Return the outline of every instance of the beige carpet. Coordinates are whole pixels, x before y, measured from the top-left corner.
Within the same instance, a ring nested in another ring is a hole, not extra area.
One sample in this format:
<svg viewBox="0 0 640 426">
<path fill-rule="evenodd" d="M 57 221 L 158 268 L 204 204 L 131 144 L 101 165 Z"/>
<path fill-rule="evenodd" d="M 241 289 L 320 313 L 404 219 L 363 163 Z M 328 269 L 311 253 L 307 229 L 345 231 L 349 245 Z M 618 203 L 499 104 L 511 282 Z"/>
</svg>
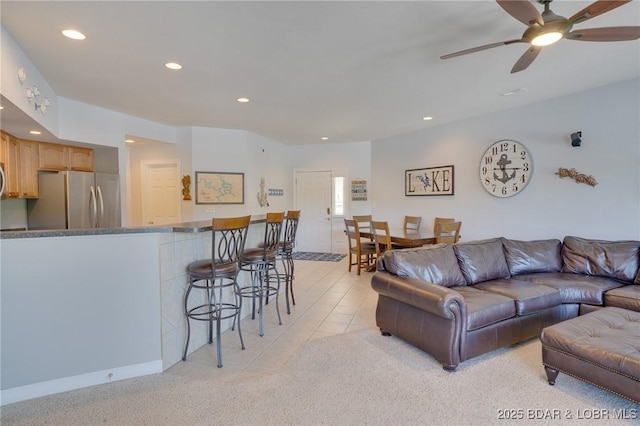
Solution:
<svg viewBox="0 0 640 426">
<path fill-rule="evenodd" d="M 274 424 L 379 424 L 474 425 L 520 423 L 514 416 L 533 424 L 607 425 L 640 423 L 640 406 L 560 373 L 555 386 L 548 386 L 542 365 L 538 339 L 488 354 L 462 364 L 455 373 L 447 373 L 428 355 L 393 337 L 383 337 L 373 328 L 308 342 L 281 372 L 256 378 L 223 383 L 202 379 L 186 379 L 167 374 L 160 374 L 108 384 L 10 405 L 3 408 L 0 419 L 2 425 L 26 424 L 37 425 L 142 425 Z M 606 414 L 608 419 L 592 420 Z M 628 420 L 614 420 L 623 415 Z"/>
</svg>

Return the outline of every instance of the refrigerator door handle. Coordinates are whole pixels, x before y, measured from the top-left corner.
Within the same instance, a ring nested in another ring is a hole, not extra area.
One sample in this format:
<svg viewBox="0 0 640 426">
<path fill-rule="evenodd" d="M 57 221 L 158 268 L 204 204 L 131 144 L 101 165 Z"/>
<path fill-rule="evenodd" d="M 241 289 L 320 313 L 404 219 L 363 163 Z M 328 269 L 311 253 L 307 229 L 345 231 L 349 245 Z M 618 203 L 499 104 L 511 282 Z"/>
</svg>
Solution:
<svg viewBox="0 0 640 426">
<path fill-rule="evenodd" d="M 104 203 L 101 188 L 100 186 L 97 186 L 97 196 L 100 208 L 100 211 L 96 221 L 96 227 L 100 227 L 102 220 L 104 216 Z"/>
<path fill-rule="evenodd" d="M 94 229 L 97 225 L 97 207 L 96 194 L 93 186 L 91 186 L 90 189 L 91 198 L 91 202 L 93 207 L 93 211 L 92 226 Z"/>
</svg>

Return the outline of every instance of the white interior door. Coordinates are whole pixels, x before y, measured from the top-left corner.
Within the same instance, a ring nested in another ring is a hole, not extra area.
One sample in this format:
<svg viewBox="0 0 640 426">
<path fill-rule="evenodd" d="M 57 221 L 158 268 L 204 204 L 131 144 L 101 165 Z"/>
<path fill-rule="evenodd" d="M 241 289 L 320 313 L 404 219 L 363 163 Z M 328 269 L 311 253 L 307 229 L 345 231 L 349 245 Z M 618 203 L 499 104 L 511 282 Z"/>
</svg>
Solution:
<svg viewBox="0 0 640 426">
<path fill-rule="evenodd" d="M 174 160 L 166 162 L 143 162 L 141 169 L 142 171 L 142 208 L 143 224 L 148 225 L 160 225 L 177 223 L 181 222 L 181 205 L 180 170 L 178 161 Z"/>
<path fill-rule="evenodd" d="M 331 217 L 332 195 L 332 173 L 328 171 L 295 171 L 296 209 L 301 209 L 301 216 L 296 236 L 297 251 L 324 252 L 331 252 L 332 247 L 331 243 L 332 225 Z"/>
</svg>

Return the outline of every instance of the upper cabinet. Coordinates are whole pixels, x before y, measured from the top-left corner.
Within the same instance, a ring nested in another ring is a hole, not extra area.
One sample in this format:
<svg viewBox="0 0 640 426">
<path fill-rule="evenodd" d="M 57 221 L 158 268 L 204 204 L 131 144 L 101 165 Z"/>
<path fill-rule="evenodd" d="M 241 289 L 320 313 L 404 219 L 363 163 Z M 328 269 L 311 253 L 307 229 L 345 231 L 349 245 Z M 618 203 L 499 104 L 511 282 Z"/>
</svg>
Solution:
<svg viewBox="0 0 640 426">
<path fill-rule="evenodd" d="M 4 164 L 6 181 L 5 194 L 6 198 L 38 198 L 38 142 L 33 141 L 19 140 L 11 135 L 1 132 L 0 148 L 1 160 Z"/>
<path fill-rule="evenodd" d="M 20 198 L 38 198 L 38 141 L 18 140 L 19 152 L 18 160 L 20 165 L 19 186 Z"/>
<path fill-rule="evenodd" d="M 69 155 L 67 146 L 49 143 L 39 143 L 39 170 L 51 170 L 53 171 L 68 170 L 68 159 Z"/>
<path fill-rule="evenodd" d="M 38 169 L 45 171 L 63 171 L 65 170 L 94 172 L 94 149 L 39 142 L 39 164 Z"/>
<path fill-rule="evenodd" d="M 93 149 L 70 146 L 68 147 L 69 155 L 69 170 L 76 171 L 86 171 L 90 172 L 94 171 L 94 153 Z"/>
<path fill-rule="evenodd" d="M 68 170 L 93 172 L 94 168 L 94 149 L 27 140 L 20 140 L 11 135 L 0 131 L 0 161 L 4 164 L 6 179 L 5 198 L 38 198 L 38 171 L 61 171 Z"/>
<path fill-rule="evenodd" d="M 4 165 L 6 183 L 4 195 L 8 198 L 16 198 L 20 197 L 19 178 L 20 165 L 19 162 L 19 147 L 18 140 L 14 137 L 1 131 L 0 150 L 0 160 Z"/>
</svg>

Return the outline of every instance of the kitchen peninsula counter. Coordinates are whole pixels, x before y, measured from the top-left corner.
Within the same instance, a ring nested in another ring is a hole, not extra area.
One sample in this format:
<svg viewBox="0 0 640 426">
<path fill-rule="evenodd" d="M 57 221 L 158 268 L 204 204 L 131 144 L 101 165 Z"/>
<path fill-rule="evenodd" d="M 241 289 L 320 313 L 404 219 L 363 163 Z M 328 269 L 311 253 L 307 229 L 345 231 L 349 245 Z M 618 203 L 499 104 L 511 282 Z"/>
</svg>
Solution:
<svg viewBox="0 0 640 426">
<path fill-rule="evenodd" d="M 77 229 L 34 230 L 6 230 L 0 231 L 0 239 L 32 238 L 53 237 L 84 236 L 128 234 L 153 233 L 198 233 L 211 231 L 212 227 L 210 219 L 202 221 L 192 221 L 175 224 L 152 226 L 109 228 Z M 252 215 L 251 224 L 263 223 L 265 220 L 265 215 Z"/>
<path fill-rule="evenodd" d="M 4 231 L 0 233 L 0 320 L 2 341 L 0 358 L 2 373 L 0 400 L 2 405 L 51 394 L 128 378 L 161 372 L 181 360 L 186 338 L 186 321 L 184 311 L 184 296 L 188 282 L 187 267 L 190 262 L 211 257 L 211 220 L 169 225 L 105 229 L 22 231 Z M 264 215 L 253 215 L 246 242 L 247 247 L 257 246 L 264 238 Z M 190 352 L 208 343 L 206 322 L 192 328 Z M 240 273 L 238 279 L 241 285 L 251 282 L 247 273 Z M 230 328 L 232 323 L 230 319 L 223 324 L 223 329 Z M 250 308 L 244 308 L 241 316 L 250 315 Z"/>
</svg>

